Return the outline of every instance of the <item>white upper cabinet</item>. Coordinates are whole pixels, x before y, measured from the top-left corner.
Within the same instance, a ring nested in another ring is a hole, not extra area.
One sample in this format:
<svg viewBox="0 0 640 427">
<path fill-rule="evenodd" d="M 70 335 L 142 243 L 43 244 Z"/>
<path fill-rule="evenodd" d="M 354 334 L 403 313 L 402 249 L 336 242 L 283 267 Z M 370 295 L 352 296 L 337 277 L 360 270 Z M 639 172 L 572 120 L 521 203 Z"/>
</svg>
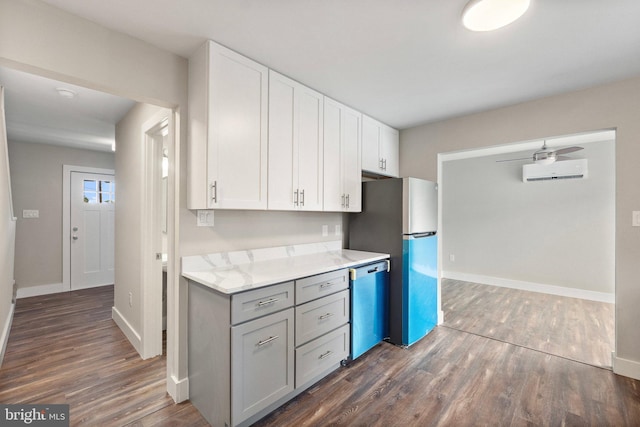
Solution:
<svg viewBox="0 0 640 427">
<path fill-rule="evenodd" d="M 380 175 L 395 177 L 399 177 L 399 132 L 392 128 L 369 117 L 363 115 L 362 122 L 362 170 L 368 172 Z"/>
<path fill-rule="evenodd" d="M 280 74 L 269 70 L 269 144 L 268 167 L 268 210 L 303 210 L 322 211 L 323 204 L 323 95 Z"/>
<path fill-rule="evenodd" d="M 189 59 L 189 110 L 188 209 L 267 209 L 267 163 L 268 69 L 261 65 L 209 40 Z"/>
<path fill-rule="evenodd" d="M 362 114 L 325 96 L 324 101 L 324 211 L 360 212 L 361 208 L 361 128 Z"/>
</svg>

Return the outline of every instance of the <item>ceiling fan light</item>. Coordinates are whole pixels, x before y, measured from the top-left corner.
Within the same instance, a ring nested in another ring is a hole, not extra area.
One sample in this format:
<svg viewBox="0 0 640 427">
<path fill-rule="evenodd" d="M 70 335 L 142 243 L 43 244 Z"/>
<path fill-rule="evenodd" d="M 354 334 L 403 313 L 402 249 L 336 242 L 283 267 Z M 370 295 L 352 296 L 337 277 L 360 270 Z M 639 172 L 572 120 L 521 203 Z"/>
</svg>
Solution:
<svg viewBox="0 0 640 427">
<path fill-rule="evenodd" d="M 464 9 L 462 17 L 463 25 L 468 29 L 474 31 L 491 31 L 505 26 L 513 22 L 523 15 L 527 10 L 531 0 L 471 0 Z"/>
</svg>

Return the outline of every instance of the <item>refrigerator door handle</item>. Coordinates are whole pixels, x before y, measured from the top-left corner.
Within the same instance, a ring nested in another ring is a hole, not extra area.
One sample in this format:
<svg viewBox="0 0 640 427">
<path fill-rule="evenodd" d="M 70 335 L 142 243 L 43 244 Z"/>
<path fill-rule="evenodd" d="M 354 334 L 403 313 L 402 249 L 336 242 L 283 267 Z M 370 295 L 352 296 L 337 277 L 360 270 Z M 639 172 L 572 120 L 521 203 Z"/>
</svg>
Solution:
<svg viewBox="0 0 640 427">
<path fill-rule="evenodd" d="M 436 232 L 423 232 L 425 233 L 421 233 L 405 234 L 404 236 L 415 238 L 419 238 L 430 237 L 436 235 Z"/>
</svg>

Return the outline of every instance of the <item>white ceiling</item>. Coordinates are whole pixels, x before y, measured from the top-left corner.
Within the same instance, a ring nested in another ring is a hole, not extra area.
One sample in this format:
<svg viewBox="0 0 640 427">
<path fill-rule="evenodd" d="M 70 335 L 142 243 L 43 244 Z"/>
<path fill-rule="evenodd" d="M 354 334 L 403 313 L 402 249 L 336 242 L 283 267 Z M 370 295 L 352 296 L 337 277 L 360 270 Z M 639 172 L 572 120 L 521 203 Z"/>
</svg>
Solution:
<svg viewBox="0 0 640 427">
<path fill-rule="evenodd" d="M 111 151 L 115 135 L 115 125 L 136 102 L 93 90 L 60 82 L 7 68 L 0 67 L 0 85 L 5 86 L 5 111 L 8 140 L 52 144 L 103 151 Z M 57 87 L 73 91 L 77 96 L 72 99 L 62 98 L 57 91 Z"/>
<path fill-rule="evenodd" d="M 640 74 L 640 0 L 534 0 L 524 17 L 503 29 L 487 33 L 474 33 L 461 26 L 461 12 L 468 0 L 181 0 L 43 0 L 50 4 L 186 57 L 206 39 L 212 39 L 395 127 L 401 128 L 587 87 Z"/>
</svg>

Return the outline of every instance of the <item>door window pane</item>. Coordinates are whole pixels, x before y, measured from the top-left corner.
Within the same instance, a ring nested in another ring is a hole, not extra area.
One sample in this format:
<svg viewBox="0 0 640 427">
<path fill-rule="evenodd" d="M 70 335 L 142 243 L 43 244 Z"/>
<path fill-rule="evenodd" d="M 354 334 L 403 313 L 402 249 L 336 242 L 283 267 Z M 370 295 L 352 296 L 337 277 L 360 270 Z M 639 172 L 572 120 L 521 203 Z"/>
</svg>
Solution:
<svg viewBox="0 0 640 427">
<path fill-rule="evenodd" d="M 83 197 L 84 203 L 115 203 L 115 181 L 89 180 L 84 180 L 83 189 Z"/>
</svg>

